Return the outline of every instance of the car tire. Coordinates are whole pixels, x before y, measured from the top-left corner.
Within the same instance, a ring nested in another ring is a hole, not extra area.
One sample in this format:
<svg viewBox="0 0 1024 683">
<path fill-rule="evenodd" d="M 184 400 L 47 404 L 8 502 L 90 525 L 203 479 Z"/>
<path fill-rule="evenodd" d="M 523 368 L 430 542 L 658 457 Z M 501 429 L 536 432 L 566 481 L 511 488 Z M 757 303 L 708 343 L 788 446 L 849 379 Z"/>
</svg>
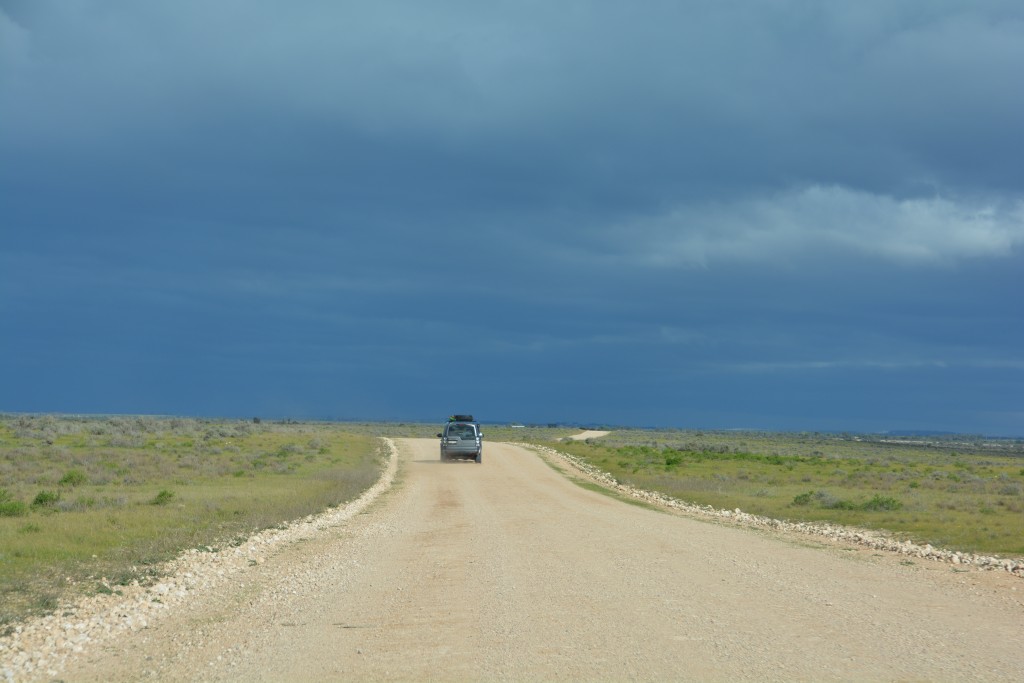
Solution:
<svg viewBox="0 0 1024 683">
<path fill-rule="evenodd" d="M 482 452 L 478 452 L 476 455 L 475 460 L 476 463 L 481 463 L 482 461 Z"/>
</svg>

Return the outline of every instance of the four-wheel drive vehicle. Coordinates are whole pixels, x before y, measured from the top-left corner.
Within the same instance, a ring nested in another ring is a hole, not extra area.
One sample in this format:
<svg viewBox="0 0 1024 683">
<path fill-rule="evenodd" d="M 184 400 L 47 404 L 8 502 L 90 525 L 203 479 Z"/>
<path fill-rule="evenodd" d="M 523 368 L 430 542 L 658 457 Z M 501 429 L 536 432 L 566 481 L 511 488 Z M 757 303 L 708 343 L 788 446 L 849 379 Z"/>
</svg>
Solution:
<svg viewBox="0 0 1024 683">
<path fill-rule="evenodd" d="M 469 415 L 453 415 L 444 427 L 442 432 L 437 435 L 440 439 L 440 455 L 442 462 L 458 458 L 473 458 L 479 464 L 482 460 L 482 435 L 481 426 Z"/>
</svg>

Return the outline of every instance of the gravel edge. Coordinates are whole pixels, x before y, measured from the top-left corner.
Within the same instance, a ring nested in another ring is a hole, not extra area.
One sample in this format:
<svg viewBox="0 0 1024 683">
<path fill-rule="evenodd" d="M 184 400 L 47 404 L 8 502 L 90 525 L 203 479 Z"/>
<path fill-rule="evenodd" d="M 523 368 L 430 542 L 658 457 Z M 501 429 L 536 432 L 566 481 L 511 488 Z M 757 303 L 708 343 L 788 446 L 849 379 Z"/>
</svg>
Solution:
<svg viewBox="0 0 1024 683">
<path fill-rule="evenodd" d="M 959 552 L 935 547 L 929 544 L 921 546 L 909 541 L 899 541 L 880 531 L 861 529 L 826 523 L 792 522 L 746 513 L 739 509 L 727 510 L 691 503 L 660 493 L 636 488 L 618 481 L 614 476 L 591 465 L 579 457 L 545 446 L 526 443 L 514 444 L 558 459 L 586 478 L 615 492 L 643 502 L 672 509 L 691 516 L 726 522 L 742 526 L 817 536 L 908 556 L 916 557 L 984 571 L 1003 571 L 1024 580 L 1024 559 L 1013 559 Z"/>
<path fill-rule="evenodd" d="M 391 439 L 382 436 L 389 459 L 379 479 L 357 499 L 338 507 L 258 532 L 237 546 L 217 550 L 210 548 L 191 549 L 158 568 L 161 578 L 154 585 L 142 586 L 136 581 L 127 586 L 105 587 L 111 592 L 82 598 L 58 609 L 55 613 L 29 620 L 14 627 L 12 634 L 0 638 L 0 680 L 7 682 L 55 677 L 86 652 L 113 640 L 123 633 L 147 628 L 172 610 L 201 601 L 206 593 L 230 580 L 241 571 L 263 564 L 267 555 L 301 539 L 306 539 L 324 530 L 338 525 L 364 510 L 393 484 L 398 464 L 397 448 Z"/>
</svg>

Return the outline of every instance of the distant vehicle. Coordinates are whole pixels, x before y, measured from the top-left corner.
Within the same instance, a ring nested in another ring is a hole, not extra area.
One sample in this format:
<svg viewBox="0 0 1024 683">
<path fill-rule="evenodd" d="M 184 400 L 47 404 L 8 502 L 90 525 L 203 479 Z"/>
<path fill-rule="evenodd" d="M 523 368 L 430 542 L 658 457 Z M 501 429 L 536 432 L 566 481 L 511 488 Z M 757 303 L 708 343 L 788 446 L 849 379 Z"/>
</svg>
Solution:
<svg viewBox="0 0 1024 683">
<path fill-rule="evenodd" d="M 440 440 L 440 455 L 441 461 L 449 461 L 455 459 L 473 458 L 477 463 L 482 463 L 482 439 L 483 435 L 481 427 L 474 419 L 472 415 L 457 414 L 450 417 L 443 429 L 437 436 Z"/>
</svg>

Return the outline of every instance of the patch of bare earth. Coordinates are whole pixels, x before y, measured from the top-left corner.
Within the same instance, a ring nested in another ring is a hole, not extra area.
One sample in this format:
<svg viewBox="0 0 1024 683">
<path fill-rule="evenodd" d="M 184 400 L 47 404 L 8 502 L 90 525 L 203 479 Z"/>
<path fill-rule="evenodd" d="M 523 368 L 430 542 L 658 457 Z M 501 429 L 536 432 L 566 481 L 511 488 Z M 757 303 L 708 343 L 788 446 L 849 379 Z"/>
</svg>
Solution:
<svg viewBox="0 0 1024 683">
<path fill-rule="evenodd" d="M 578 434 L 568 437 L 573 440 L 585 440 L 591 438 L 597 438 L 608 435 L 610 431 L 590 430 L 586 430 Z"/>
</svg>

